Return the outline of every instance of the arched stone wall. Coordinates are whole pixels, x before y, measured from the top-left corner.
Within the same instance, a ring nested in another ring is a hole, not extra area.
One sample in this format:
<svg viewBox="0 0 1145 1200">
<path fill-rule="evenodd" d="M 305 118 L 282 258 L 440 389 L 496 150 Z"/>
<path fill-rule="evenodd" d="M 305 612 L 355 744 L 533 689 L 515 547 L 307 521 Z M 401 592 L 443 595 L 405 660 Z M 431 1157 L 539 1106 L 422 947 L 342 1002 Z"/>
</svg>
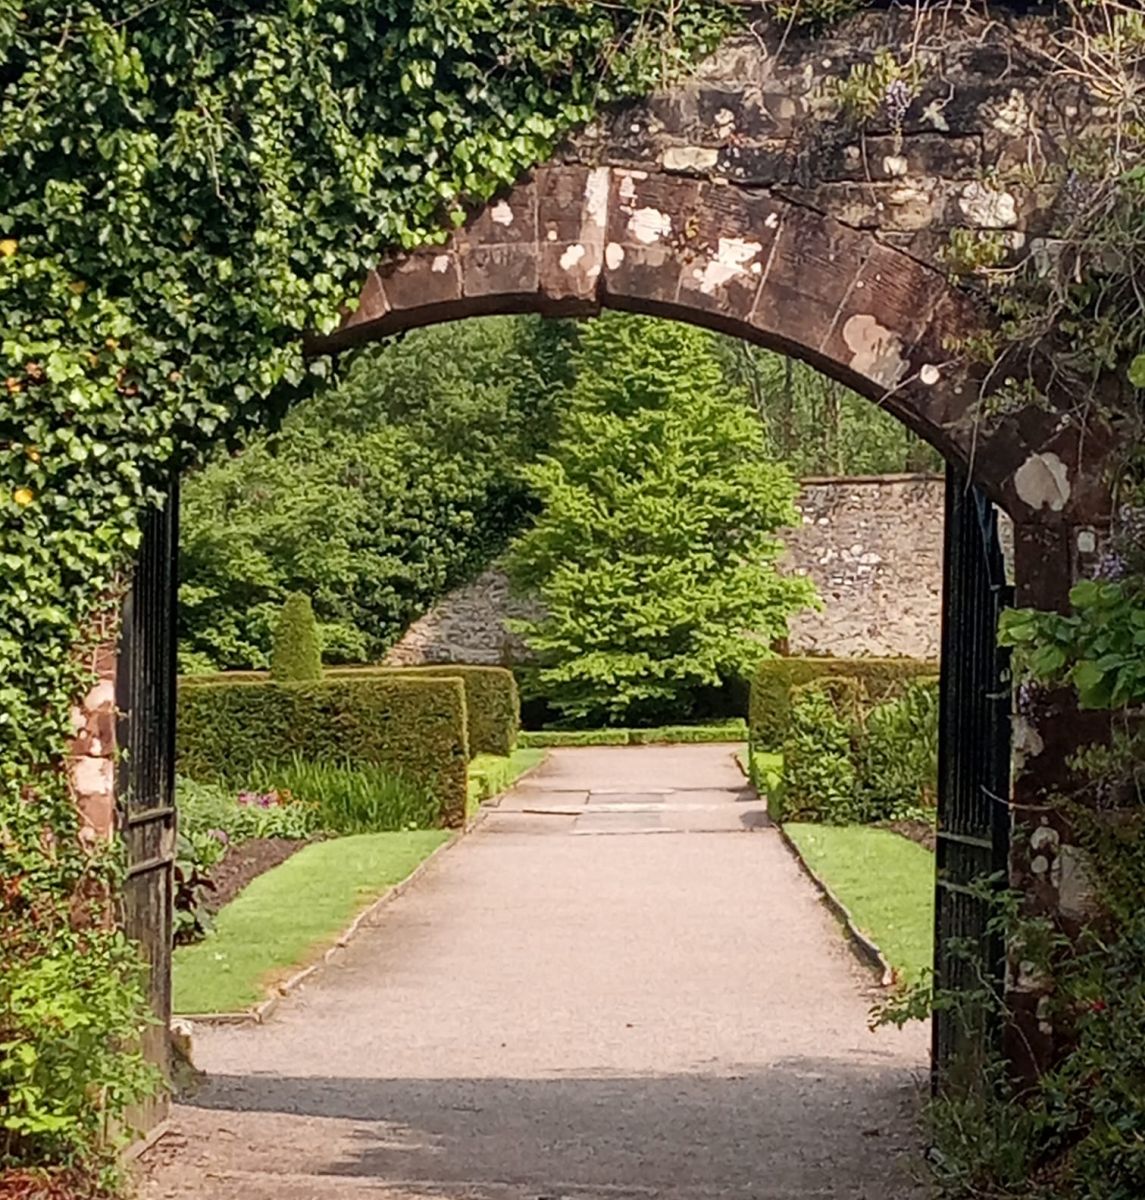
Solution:
<svg viewBox="0 0 1145 1200">
<path fill-rule="evenodd" d="M 1042 51 L 1052 31 L 1052 17 L 1009 16 L 992 4 L 989 18 L 945 7 L 867 12 L 822 37 L 802 38 L 767 20 L 731 39 L 693 77 L 642 103 L 612 111 L 571 141 L 550 162 L 489 203 L 445 243 L 381 259 L 337 333 L 309 340 L 312 353 L 333 352 L 417 325 L 488 313 L 525 312 L 587 316 L 609 307 L 690 320 L 797 356 L 886 407 L 966 471 L 1014 519 L 1017 601 L 1050 610 L 1065 606 L 1070 585 L 1096 564 L 1108 518 L 1104 437 L 1081 428 L 1068 395 L 987 418 L 977 402 L 1007 371 L 987 380 L 961 360 L 957 346 L 989 320 L 972 296 L 950 283 L 941 259 L 952 228 L 1000 238 L 1014 256 L 1040 252 L 1056 190 L 1036 183 L 1038 166 L 1064 161 L 1064 137 L 1096 118 L 1084 94 L 1046 76 Z M 1068 829 L 1041 802 L 1068 770 L 1067 758 L 1090 732 L 1069 695 L 1039 696 L 1021 716 L 1013 809 L 1024 826 L 1016 836 L 1010 876 L 1034 910 L 1072 917 L 1082 911 Z M 900 119 L 880 107 L 861 134 L 840 110 L 837 88 L 855 62 L 869 62 L 884 48 L 917 69 L 918 91 Z M 80 804 L 110 821 L 111 797 L 87 795 L 89 777 L 103 786 L 112 749 L 101 736 L 110 699 L 104 686 L 77 710 L 73 785 Z M 1044 1062 L 1055 1034 L 1038 1019 L 1036 981 L 1028 987 L 1025 1052 Z M 1035 357 L 1012 369 L 1048 378 L 1053 372 Z"/>
<path fill-rule="evenodd" d="M 562 148 L 556 159 L 483 208 L 445 244 L 385 258 L 365 282 L 357 309 L 333 336 L 311 341 L 314 352 L 333 351 L 420 324 L 491 312 L 538 311 L 555 315 L 589 315 L 611 306 L 692 321 L 796 355 L 886 407 L 970 473 L 1016 519 L 1046 526 L 1104 524 L 1108 499 L 1099 469 L 1107 444 L 1091 430 L 1084 438 L 1069 396 L 986 418 L 978 400 L 1009 373 L 1050 374 L 1049 364 L 1034 359 L 985 379 L 964 362 L 957 347 L 989 319 L 971 295 L 950 283 L 942 258 L 953 228 L 1001 239 L 1015 256 L 1042 251 L 1055 190 L 1033 182 L 1032 165 L 1062 162 L 1064 141 L 1095 118 L 1084 95 L 1048 77 L 1044 49 L 1053 31 L 1052 18 L 945 11 L 918 14 L 897 8 L 859 15 L 823 36 L 801 37 L 764 17 L 725 44 L 695 75 L 662 94 L 609 113 Z M 837 97 L 853 65 L 886 50 L 917 69 L 916 93 L 899 122 L 881 105 L 860 132 Z"/>
<path fill-rule="evenodd" d="M 1066 140 L 1102 118 L 1080 86 L 1047 75 L 1045 47 L 1053 41 L 1054 17 L 1018 15 L 992 5 L 988 17 L 963 9 L 896 7 L 851 18 L 827 37 L 797 38 L 786 25 L 761 19 L 670 92 L 610 113 L 563 148 L 557 158 L 487 205 L 443 245 L 385 257 L 369 275 L 357 306 L 332 336 L 311 341 L 312 352 L 333 352 L 417 325 L 485 313 L 528 312 L 586 316 L 611 307 L 691 321 L 797 356 L 887 408 L 968 473 L 1013 519 L 1016 602 L 1024 606 L 1064 610 L 1072 583 L 1092 572 L 1110 520 L 1106 462 L 1111 440 L 1100 430 L 1084 427 L 1076 398 L 1049 388 L 1050 403 L 980 404 L 1008 377 L 1048 384 L 1052 362 L 1036 354 L 986 370 L 969 365 L 958 348 L 990 323 L 986 309 L 950 280 L 942 259 L 954 228 L 989 237 L 1007 248 L 1011 260 L 1053 252 L 1046 239 L 1058 191 L 1042 168 L 1066 162 Z M 1067 824 L 1046 798 L 1061 786 L 1076 747 L 1104 736 L 1100 715 L 1078 713 L 1072 692 L 1035 694 L 1017 720 L 1010 883 L 1025 893 L 1029 911 L 1051 915 L 1065 927 L 1084 919 L 1084 892 Z M 884 49 L 915 69 L 916 93 L 900 115 L 881 105 L 861 132 L 845 117 L 838 90 L 855 62 L 870 62 Z M 1022 1029 L 1010 1052 L 1031 1069 L 1052 1059 L 1057 1033 L 1041 1018 L 1041 986 L 1016 971 L 1010 989 Z"/>
</svg>

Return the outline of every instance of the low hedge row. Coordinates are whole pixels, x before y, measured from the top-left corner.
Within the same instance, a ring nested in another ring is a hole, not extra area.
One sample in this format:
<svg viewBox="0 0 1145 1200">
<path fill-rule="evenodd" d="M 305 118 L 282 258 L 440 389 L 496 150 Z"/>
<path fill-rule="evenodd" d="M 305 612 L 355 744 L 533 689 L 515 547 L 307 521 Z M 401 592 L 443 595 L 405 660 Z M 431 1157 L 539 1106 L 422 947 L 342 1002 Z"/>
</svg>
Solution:
<svg viewBox="0 0 1145 1200">
<path fill-rule="evenodd" d="M 869 703 L 876 703 L 899 696 L 912 681 L 937 677 L 939 666 L 930 661 L 908 658 L 871 658 L 779 657 L 766 660 L 759 665 L 752 680 L 749 702 L 748 722 L 752 747 L 765 752 L 780 752 L 788 732 L 793 689 L 817 680 L 840 677 L 856 679 Z"/>
<path fill-rule="evenodd" d="M 769 797 L 769 811 L 776 820 L 819 821 L 832 824 L 866 823 L 906 819 L 932 819 L 936 807 L 938 740 L 938 686 L 935 680 L 914 680 L 899 696 L 872 706 L 860 680 L 842 676 L 828 676 L 793 688 L 782 757 L 782 782 Z"/>
<path fill-rule="evenodd" d="M 356 679 L 335 679 L 317 683 L 272 683 L 261 678 L 194 683 L 180 687 L 176 744 L 178 772 L 201 782 L 222 781 L 239 784 L 261 767 L 289 759 L 296 754 L 313 761 L 380 765 L 430 789 L 439 804 L 438 819 L 443 826 L 463 825 L 466 812 L 468 749 L 465 691 L 460 679 L 374 675 Z"/>
<path fill-rule="evenodd" d="M 332 668 L 326 672 L 328 678 L 352 677 L 379 674 L 407 677 L 460 678 L 464 685 L 469 724 L 468 730 L 470 754 L 486 753 L 504 757 L 511 754 L 517 743 L 520 724 L 520 701 L 516 679 L 511 671 L 504 667 L 461 664 L 443 664 L 425 666 L 398 668 L 360 667 Z"/>
<path fill-rule="evenodd" d="M 667 726 L 642 729 L 615 729 L 524 731 L 518 736 L 521 747 L 559 747 L 699 743 L 712 743 L 744 741 L 747 735 L 746 723 L 739 720 L 715 725 L 691 726 Z"/>
<path fill-rule="evenodd" d="M 516 745 L 520 722 L 520 702 L 516 680 L 510 670 L 501 667 L 458 664 L 444 664 L 421 667 L 383 667 L 375 665 L 325 668 L 324 678 L 329 680 L 402 677 L 458 678 L 463 682 L 468 718 L 468 743 L 471 755 L 485 753 L 508 757 Z M 246 671 L 182 677 L 180 688 L 194 687 L 217 683 L 262 682 L 269 678 L 266 672 Z"/>
</svg>

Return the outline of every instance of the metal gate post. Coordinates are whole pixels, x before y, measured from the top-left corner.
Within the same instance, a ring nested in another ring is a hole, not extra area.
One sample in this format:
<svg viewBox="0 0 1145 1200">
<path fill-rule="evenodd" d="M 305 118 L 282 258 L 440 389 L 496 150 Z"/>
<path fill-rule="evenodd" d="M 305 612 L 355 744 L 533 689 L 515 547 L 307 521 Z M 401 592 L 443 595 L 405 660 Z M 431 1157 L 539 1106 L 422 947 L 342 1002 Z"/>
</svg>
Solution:
<svg viewBox="0 0 1145 1200">
<path fill-rule="evenodd" d="M 143 536 L 130 591 L 124 602 L 116 688 L 120 716 L 117 733 L 120 756 L 117 778 L 120 832 L 125 844 L 126 864 L 122 921 L 125 934 L 139 944 L 149 968 L 149 1002 L 158 1022 L 144 1033 L 144 1049 L 147 1058 L 169 1072 L 169 1027 L 171 1012 L 171 963 L 176 815 L 174 799 L 174 743 L 176 702 L 178 486 L 173 479 L 165 506 L 147 511 L 142 522 Z M 165 1117 L 167 1099 L 158 1099 L 133 1116 L 135 1126 L 147 1130 Z"/>
<path fill-rule="evenodd" d="M 988 928 L 994 908 L 981 886 L 989 879 L 1005 880 L 1011 824 L 1011 695 L 1008 653 L 997 646 L 998 617 L 1012 599 L 998 536 L 997 513 L 990 501 L 970 484 L 962 470 L 948 464 L 946 482 L 944 580 L 941 672 L 934 986 L 937 992 L 972 994 L 986 986 L 1000 993 L 1004 983 L 1004 945 Z M 936 1008 L 932 1028 L 932 1085 L 935 1090 L 952 1082 L 956 1065 L 972 1073 L 996 1037 L 987 1006 L 960 1006 L 958 1011 Z M 954 938 L 976 948 L 973 954 L 951 953 L 947 943 Z"/>
</svg>

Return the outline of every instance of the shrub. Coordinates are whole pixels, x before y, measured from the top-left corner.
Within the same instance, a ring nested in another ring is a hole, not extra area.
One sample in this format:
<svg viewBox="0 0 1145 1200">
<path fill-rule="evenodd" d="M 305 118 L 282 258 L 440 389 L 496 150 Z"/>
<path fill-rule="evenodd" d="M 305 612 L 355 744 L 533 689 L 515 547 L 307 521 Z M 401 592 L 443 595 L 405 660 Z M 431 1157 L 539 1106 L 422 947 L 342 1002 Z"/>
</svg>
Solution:
<svg viewBox="0 0 1145 1200">
<path fill-rule="evenodd" d="M 308 761 L 296 754 L 291 760 L 268 769 L 262 779 L 314 812 L 315 825 L 324 832 L 341 835 L 429 828 L 436 823 L 438 808 L 432 793 L 426 788 L 389 769 L 369 764 Z"/>
<path fill-rule="evenodd" d="M 270 672 L 271 678 L 279 682 L 296 681 L 318 681 L 322 676 L 321 657 L 317 624 L 309 597 L 302 593 L 295 592 L 288 595 L 283 605 L 274 634 Z"/>
<path fill-rule="evenodd" d="M 145 1062 L 139 1048 L 146 982 L 138 947 L 110 930 L 97 927 L 75 928 L 56 913 L 32 912 L 29 920 L 17 922 L 30 890 L 26 876 L 0 880 L 0 914 L 3 918 L 4 971 L 0 973 L 0 1177 L 5 1167 L 31 1163 L 58 1164 L 77 1167 L 76 1196 L 96 1194 L 95 1176 L 115 1173 L 107 1139 L 125 1140 L 128 1109 L 159 1091 L 159 1072 Z M 29 1190 L 26 1195 L 43 1195 L 41 1190 Z"/>
<path fill-rule="evenodd" d="M 867 821 L 911 819 L 932 819 L 937 802 L 939 692 L 936 682 L 917 681 L 909 685 L 902 696 L 876 706 L 867 714 L 856 758 L 857 785 L 862 818 Z"/>
<path fill-rule="evenodd" d="M 781 657 L 764 660 L 756 669 L 751 686 L 748 721 L 752 748 L 775 753 L 782 748 L 790 715 L 792 689 L 817 679 L 844 676 L 858 680 L 867 699 L 874 704 L 895 697 L 911 682 L 920 678 L 937 676 L 938 668 L 935 663 L 909 658 L 868 658 Z"/>
<path fill-rule="evenodd" d="M 771 802 L 777 809 L 770 814 L 776 819 L 821 821 L 834 824 L 846 824 L 860 819 L 856 785 L 855 752 L 861 729 L 862 693 L 860 681 L 846 676 L 821 678 L 792 689 L 783 750 L 783 782 Z"/>
<path fill-rule="evenodd" d="M 248 789 L 256 780 L 244 779 L 241 792 L 235 788 L 199 782 L 179 775 L 176 781 L 176 797 L 180 832 L 192 837 L 222 832 L 226 846 L 254 838 L 281 838 L 304 839 L 318 830 L 318 820 L 314 806 L 277 792 L 256 793 Z"/>
<path fill-rule="evenodd" d="M 358 679 L 340 679 L 308 684 L 262 682 L 197 684 L 180 688 L 177 730 L 177 759 L 180 772 L 200 780 L 244 786 L 269 768 L 289 763 L 296 754 L 308 760 L 346 766 L 382 766 L 430 792 L 436 803 L 435 823 L 452 826 L 465 822 L 467 756 L 465 697 L 461 681 L 453 678 L 403 678 L 382 674 Z"/>
<path fill-rule="evenodd" d="M 323 672 L 326 680 L 359 680 L 376 677 L 431 678 L 459 678 L 464 685 L 468 726 L 468 742 L 471 754 L 488 753 L 503 757 L 510 754 L 516 745 L 520 724 L 520 701 L 516 679 L 511 671 L 502 667 L 462 664 L 450 664 L 405 668 L 388 668 L 375 665 L 331 668 Z M 267 682 L 267 673 L 251 671 L 187 676 L 180 680 L 180 689 L 218 683 Z"/>
<path fill-rule="evenodd" d="M 483 753 L 504 757 L 510 755 L 515 747 L 520 726 L 520 700 L 516 679 L 511 671 L 503 667 L 465 664 L 442 664 L 402 668 L 362 667 L 336 669 L 327 673 L 330 678 L 359 677 L 376 674 L 395 674 L 404 677 L 441 677 L 461 679 L 464 686 L 468 719 L 468 738 L 471 756 Z"/>
</svg>

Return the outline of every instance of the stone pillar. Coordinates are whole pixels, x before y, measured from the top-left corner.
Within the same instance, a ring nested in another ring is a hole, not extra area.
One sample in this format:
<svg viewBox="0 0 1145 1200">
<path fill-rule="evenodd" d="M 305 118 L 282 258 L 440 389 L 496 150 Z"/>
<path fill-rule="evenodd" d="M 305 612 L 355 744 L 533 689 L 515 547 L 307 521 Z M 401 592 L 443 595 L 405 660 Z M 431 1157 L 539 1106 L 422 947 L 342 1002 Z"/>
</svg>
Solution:
<svg viewBox="0 0 1145 1200">
<path fill-rule="evenodd" d="M 113 837 L 116 829 L 116 731 L 117 715 L 115 690 L 117 651 L 113 620 L 105 616 L 100 638 L 90 656 L 90 669 L 96 680 L 71 711 L 73 737 L 68 758 L 68 772 L 71 791 L 81 817 L 81 837 L 89 843 Z"/>
<path fill-rule="evenodd" d="M 1069 823 L 1055 798 L 1070 790 L 1073 775 L 1068 760 L 1082 746 L 1107 741 L 1110 725 L 1108 713 L 1080 711 L 1073 689 L 1024 687 L 1016 691 L 1014 725 L 1013 823 L 1010 857 L 1010 886 L 1023 894 L 1023 914 L 1047 918 L 1056 931 L 1075 936 L 1087 918 L 1084 882 Z M 1029 523 L 1015 525 L 1016 606 L 1063 612 L 1068 609 L 1068 595 L 1073 582 L 1092 574 L 1107 531 L 1093 526 L 1045 526 Z M 1006 1035 L 1006 1051 L 1020 1078 L 1030 1079 L 1054 1063 L 1069 1047 L 1052 1023 L 1050 1009 L 1052 978 L 1041 972 L 1019 946 L 1013 946 L 1010 955 L 1006 992 L 1016 1021 Z"/>
</svg>

